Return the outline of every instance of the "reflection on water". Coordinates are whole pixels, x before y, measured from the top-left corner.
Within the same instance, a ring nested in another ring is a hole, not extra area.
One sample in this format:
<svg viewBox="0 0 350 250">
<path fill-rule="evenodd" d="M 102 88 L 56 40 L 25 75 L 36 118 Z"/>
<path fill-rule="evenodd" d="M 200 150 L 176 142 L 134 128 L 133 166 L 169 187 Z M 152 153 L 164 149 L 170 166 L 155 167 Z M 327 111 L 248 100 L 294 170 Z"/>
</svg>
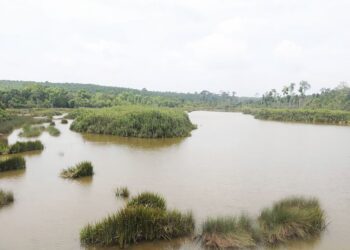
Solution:
<svg viewBox="0 0 350 250">
<path fill-rule="evenodd" d="M 132 148 L 138 148 L 146 150 L 159 149 L 157 148 L 167 147 L 178 144 L 180 144 L 186 138 L 174 138 L 156 139 L 134 138 L 123 137 L 117 136 L 102 135 L 90 134 L 83 134 L 83 136 L 84 140 L 98 144 L 110 144 L 123 145 Z"/>
<path fill-rule="evenodd" d="M 350 212 L 350 150 L 350 127 L 291 124 L 256 120 L 249 116 L 236 113 L 204 112 L 191 112 L 190 117 L 198 127 L 189 138 L 162 140 L 135 139 L 95 135 L 82 135 L 69 130 L 69 126 L 57 122 L 56 126 L 61 132 L 60 137 L 53 137 L 44 132 L 39 138 L 46 147 L 41 153 L 25 154 L 27 165 L 26 171 L 13 171 L 0 174 L 0 187 L 14 192 L 15 202 L 9 207 L 0 210 L 0 224 L 7 227 L 0 226 L 0 249 L 24 249 L 28 250 L 47 249 L 84 249 L 79 242 L 79 230 L 88 223 L 95 222 L 116 211 L 125 205 L 125 201 L 115 198 L 114 191 L 117 187 L 127 186 L 133 195 L 143 191 L 153 191 L 158 192 L 167 198 L 169 208 L 177 208 L 183 211 L 192 210 L 198 225 L 208 216 L 227 215 L 236 215 L 244 211 L 253 216 L 257 216 L 262 208 L 271 206 L 274 201 L 289 195 L 301 195 L 318 197 L 327 214 L 330 224 L 327 231 L 319 238 L 308 242 L 294 242 L 276 249 L 310 250 L 347 249 L 350 244 L 349 232 Z M 81 180 L 68 180 L 58 177 L 63 169 L 85 160 L 93 162 L 95 175 Z M 197 245 L 186 240 L 164 241 L 138 244 L 129 248 L 133 250 L 156 249 L 200 249 Z M 18 138 L 18 129 L 8 137 L 10 144 L 26 139 Z M 119 249 L 115 247 L 103 249 Z"/>
</svg>

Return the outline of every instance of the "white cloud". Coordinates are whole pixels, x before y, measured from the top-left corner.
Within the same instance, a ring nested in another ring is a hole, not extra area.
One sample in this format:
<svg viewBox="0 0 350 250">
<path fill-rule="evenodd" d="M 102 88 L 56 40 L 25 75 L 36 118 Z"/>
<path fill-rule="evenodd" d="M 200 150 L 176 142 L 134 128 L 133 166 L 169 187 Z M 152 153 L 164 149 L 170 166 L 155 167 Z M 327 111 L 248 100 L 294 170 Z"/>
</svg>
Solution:
<svg viewBox="0 0 350 250">
<path fill-rule="evenodd" d="M 287 40 L 284 40 L 278 44 L 275 49 L 274 52 L 276 56 L 281 58 L 284 59 L 293 59 L 300 58 L 302 55 L 303 50 L 301 46 L 297 45 L 295 42 Z"/>
</svg>

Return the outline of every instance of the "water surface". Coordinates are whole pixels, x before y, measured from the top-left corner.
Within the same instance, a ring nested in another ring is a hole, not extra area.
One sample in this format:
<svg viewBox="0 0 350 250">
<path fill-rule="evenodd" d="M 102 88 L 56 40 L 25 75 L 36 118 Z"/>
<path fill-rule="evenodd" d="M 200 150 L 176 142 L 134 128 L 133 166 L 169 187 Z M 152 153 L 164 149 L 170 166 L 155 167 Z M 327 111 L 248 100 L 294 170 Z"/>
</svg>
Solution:
<svg viewBox="0 0 350 250">
<path fill-rule="evenodd" d="M 60 137 L 52 137 L 44 132 L 40 138 L 46 147 L 42 153 L 26 154 L 27 170 L 0 173 L 0 188 L 14 191 L 15 203 L 0 210 L 0 249 L 24 249 L 28 250 L 51 249 L 84 249 L 79 243 L 79 230 L 88 223 L 96 221 L 115 211 L 125 204 L 122 200 L 115 199 L 113 190 L 120 186 L 128 186 L 133 195 L 145 190 L 158 192 L 166 197 L 170 208 L 193 211 L 198 224 L 208 216 L 239 214 L 244 211 L 256 217 L 263 207 L 270 206 L 272 202 L 289 195 L 302 195 L 318 197 L 327 213 L 329 224 L 328 229 L 321 237 L 310 242 L 297 242 L 281 249 L 349 249 L 350 243 L 350 180 L 350 128 L 337 126 L 293 124 L 256 120 L 250 116 L 237 113 L 205 112 L 192 112 L 189 117 L 198 127 L 189 138 L 160 140 L 146 140 L 94 135 L 82 135 L 69 130 L 69 126 L 55 122 L 61 131 Z M 91 178 L 86 178 L 76 181 L 66 180 L 59 177 L 60 170 L 84 160 L 91 161 L 95 168 L 95 175 Z M 141 244 L 130 249 L 178 249 L 182 241 Z M 10 144 L 23 139 L 18 137 L 19 130 L 15 130 L 8 138 Z"/>
</svg>

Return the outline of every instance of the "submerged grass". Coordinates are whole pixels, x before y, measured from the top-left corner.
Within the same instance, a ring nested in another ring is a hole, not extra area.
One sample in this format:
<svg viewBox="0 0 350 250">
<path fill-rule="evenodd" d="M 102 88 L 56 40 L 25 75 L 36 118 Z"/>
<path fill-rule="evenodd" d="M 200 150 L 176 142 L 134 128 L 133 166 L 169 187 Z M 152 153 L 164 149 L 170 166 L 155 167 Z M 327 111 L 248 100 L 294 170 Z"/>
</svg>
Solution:
<svg viewBox="0 0 350 250">
<path fill-rule="evenodd" d="M 87 176 L 91 176 L 94 174 L 93 169 L 92 163 L 90 162 L 85 161 L 80 163 L 79 162 L 76 166 L 66 169 L 62 170 L 60 176 L 64 178 L 69 178 L 74 179 Z"/>
<path fill-rule="evenodd" d="M 19 169 L 23 169 L 26 167 L 26 163 L 24 158 L 20 156 L 13 156 L 15 157 L 8 158 L 4 160 L 0 161 L 0 172 L 6 171 Z"/>
<path fill-rule="evenodd" d="M 166 203 L 165 199 L 161 196 L 157 194 L 149 192 L 144 192 L 134 197 L 127 203 L 127 207 L 132 207 L 141 206 L 146 207 L 155 208 L 163 210 L 166 210 Z"/>
<path fill-rule="evenodd" d="M 202 228 L 202 235 L 199 237 L 205 247 L 217 249 L 231 249 L 248 248 L 255 247 L 259 239 L 259 235 L 257 229 L 253 225 L 253 220 L 244 214 L 239 217 L 227 217 L 209 218 L 203 223 Z"/>
<path fill-rule="evenodd" d="M 19 136 L 24 137 L 30 138 L 33 137 L 37 137 L 41 135 L 41 133 L 46 129 L 42 126 L 38 126 L 26 125 L 23 127 L 23 131 L 19 134 Z"/>
<path fill-rule="evenodd" d="M 194 220 L 191 213 L 184 214 L 176 210 L 170 211 L 156 207 L 144 206 L 140 204 L 133 206 L 127 206 L 118 212 L 93 225 L 88 225 L 81 230 L 80 237 L 82 243 L 89 245 L 101 245 L 105 246 L 112 245 L 118 245 L 121 247 L 142 241 L 150 241 L 158 239 L 164 239 L 169 240 L 178 237 L 190 235 L 194 232 Z M 154 195 L 154 197 L 158 197 L 158 195 Z"/>
<path fill-rule="evenodd" d="M 60 130 L 59 130 L 53 126 L 52 127 L 51 125 L 47 127 L 46 130 L 51 136 L 59 136 L 60 134 Z"/>
<path fill-rule="evenodd" d="M 129 198 L 130 194 L 129 189 L 126 187 L 120 187 L 116 189 L 115 193 L 116 197 L 120 197 L 125 198 L 123 199 Z"/>
<path fill-rule="evenodd" d="M 7 191 L 0 189 L 0 207 L 7 205 L 13 202 L 14 201 L 14 197 L 12 192 L 8 191 Z"/>
<path fill-rule="evenodd" d="M 300 197 L 290 197 L 275 203 L 271 208 L 264 209 L 258 219 L 263 236 L 266 242 L 270 244 L 274 244 L 296 239 L 308 239 L 317 235 L 325 228 L 325 215 L 317 199 L 307 199 Z"/>
</svg>

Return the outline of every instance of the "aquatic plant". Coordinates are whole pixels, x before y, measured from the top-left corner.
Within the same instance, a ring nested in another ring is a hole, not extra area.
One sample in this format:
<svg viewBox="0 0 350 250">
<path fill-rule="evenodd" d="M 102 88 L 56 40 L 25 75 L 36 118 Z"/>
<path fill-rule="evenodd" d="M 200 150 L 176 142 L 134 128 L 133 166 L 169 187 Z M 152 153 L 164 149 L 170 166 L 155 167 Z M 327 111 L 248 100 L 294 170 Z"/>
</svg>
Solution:
<svg viewBox="0 0 350 250">
<path fill-rule="evenodd" d="M 155 208 L 163 210 L 166 210 L 166 203 L 165 199 L 161 196 L 155 193 L 147 192 L 143 192 L 134 197 L 127 203 L 127 207 L 131 207 L 142 206 L 146 207 Z"/>
<path fill-rule="evenodd" d="M 271 208 L 267 208 L 262 211 L 258 219 L 259 224 L 265 241 L 270 244 L 274 244 L 295 239 L 307 239 L 319 234 L 325 227 L 325 215 L 317 199 L 307 199 L 300 197 L 293 197 L 284 199 L 275 203 Z"/>
<path fill-rule="evenodd" d="M 35 151 L 42 150 L 44 149 L 44 145 L 38 140 L 34 141 L 22 142 L 17 142 L 14 144 L 9 146 L 8 151 L 9 154 L 22 153 L 22 152 Z"/>
<path fill-rule="evenodd" d="M 41 135 L 41 133 L 46 129 L 42 126 L 39 126 L 25 125 L 22 132 L 20 132 L 19 136 L 24 137 L 29 137 L 27 138 L 33 137 L 37 137 Z"/>
<path fill-rule="evenodd" d="M 255 247 L 259 239 L 259 235 L 257 229 L 253 225 L 253 220 L 246 215 L 242 215 L 238 217 L 227 216 L 227 217 L 208 218 L 202 225 L 202 234 L 198 237 L 205 247 L 217 249 L 235 249 L 248 248 Z"/>
<path fill-rule="evenodd" d="M 8 191 L 7 191 L 0 189 L 0 207 L 7 205 L 13 202 L 14 201 L 14 197 L 12 192 Z"/>
<path fill-rule="evenodd" d="M 181 110 L 160 108 L 132 106 L 124 107 L 110 108 L 91 110 L 82 110 L 76 114 L 76 118 L 72 124 L 71 129 L 78 132 L 83 132 L 101 134 L 107 134 L 128 137 L 156 138 L 179 137 L 189 136 L 191 131 L 196 127 L 191 122 L 187 114 Z"/>
<path fill-rule="evenodd" d="M 130 193 L 127 187 L 120 187 L 116 189 L 115 193 L 116 197 L 128 198 L 130 194 Z"/>
<path fill-rule="evenodd" d="M 87 176 L 91 176 L 94 174 L 93 169 L 92 163 L 87 161 L 83 161 L 85 162 L 78 163 L 76 166 L 66 169 L 62 170 L 60 176 L 64 178 L 70 178 L 74 179 Z"/>
<path fill-rule="evenodd" d="M 58 136 L 60 135 L 60 131 L 56 128 L 53 126 L 48 126 L 46 129 L 47 132 L 52 136 Z"/>
<path fill-rule="evenodd" d="M 19 169 L 24 169 L 26 166 L 25 160 L 23 157 L 19 156 L 14 156 L 0 161 L 0 172 Z"/>
<path fill-rule="evenodd" d="M 56 125 L 54 121 L 50 121 L 49 127 L 50 126 L 55 126 Z"/>
<path fill-rule="evenodd" d="M 194 230 L 194 220 L 192 214 L 190 213 L 183 214 L 178 211 L 167 211 L 162 209 L 140 206 L 136 206 L 134 207 L 126 207 L 115 214 L 109 216 L 100 222 L 93 225 L 88 225 L 81 230 L 80 237 L 82 243 L 89 245 L 118 245 L 121 247 L 142 241 L 150 241 L 158 239 L 164 239 L 169 240 L 178 237 L 191 235 Z"/>
<path fill-rule="evenodd" d="M 64 119 L 62 119 L 61 122 L 63 124 L 68 124 L 68 120 Z"/>
</svg>

